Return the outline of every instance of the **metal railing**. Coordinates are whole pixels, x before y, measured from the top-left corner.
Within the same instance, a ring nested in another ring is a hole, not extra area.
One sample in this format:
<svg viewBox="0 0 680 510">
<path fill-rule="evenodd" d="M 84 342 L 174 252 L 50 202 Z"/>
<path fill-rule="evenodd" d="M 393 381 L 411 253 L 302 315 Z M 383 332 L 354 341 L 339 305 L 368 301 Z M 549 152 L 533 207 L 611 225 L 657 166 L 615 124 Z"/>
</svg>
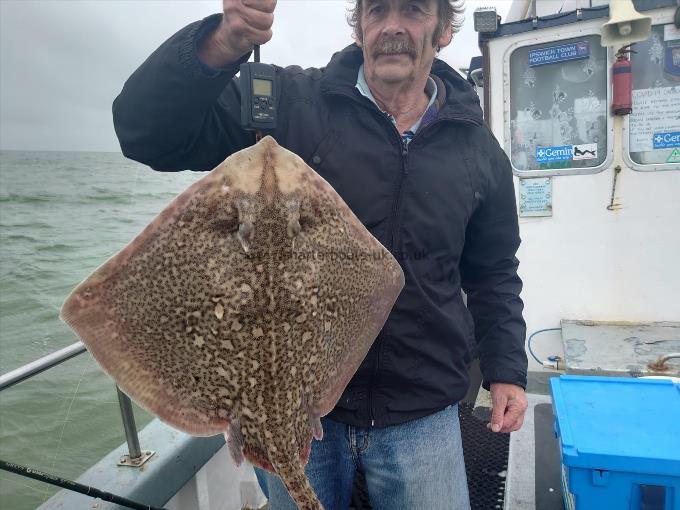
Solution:
<svg viewBox="0 0 680 510">
<path fill-rule="evenodd" d="M 87 348 L 80 341 L 47 355 L 0 376 L 0 392 L 12 386 L 35 376 L 85 352 Z M 122 421 L 128 447 L 128 455 L 123 458 L 119 464 L 136 467 L 140 466 L 154 453 L 141 450 L 130 398 L 116 386 Z"/>
<path fill-rule="evenodd" d="M 82 342 L 77 342 L 64 348 L 54 352 L 0 376 L 0 391 L 19 383 L 74 357 L 75 357 L 87 350 Z"/>
</svg>

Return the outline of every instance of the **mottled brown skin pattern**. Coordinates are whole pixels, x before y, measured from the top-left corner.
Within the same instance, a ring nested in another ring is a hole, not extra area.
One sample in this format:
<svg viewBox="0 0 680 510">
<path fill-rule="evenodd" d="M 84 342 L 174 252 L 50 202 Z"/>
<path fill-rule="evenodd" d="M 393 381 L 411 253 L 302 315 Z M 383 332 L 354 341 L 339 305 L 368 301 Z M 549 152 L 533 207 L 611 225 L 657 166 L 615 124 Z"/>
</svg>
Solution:
<svg viewBox="0 0 680 510">
<path fill-rule="evenodd" d="M 145 231 L 74 290 L 62 308 L 62 317 L 79 335 L 100 364 L 132 398 L 170 424 L 195 436 L 225 432 L 234 461 L 246 459 L 279 475 L 301 510 L 322 509 L 304 473 L 312 436 L 321 437 L 320 417 L 330 412 L 377 335 L 403 285 L 403 274 L 397 262 L 366 230 L 330 186 L 298 158 L 267 137 L 258 144 L 231 157 L 173 201 Z"/>
</svg>

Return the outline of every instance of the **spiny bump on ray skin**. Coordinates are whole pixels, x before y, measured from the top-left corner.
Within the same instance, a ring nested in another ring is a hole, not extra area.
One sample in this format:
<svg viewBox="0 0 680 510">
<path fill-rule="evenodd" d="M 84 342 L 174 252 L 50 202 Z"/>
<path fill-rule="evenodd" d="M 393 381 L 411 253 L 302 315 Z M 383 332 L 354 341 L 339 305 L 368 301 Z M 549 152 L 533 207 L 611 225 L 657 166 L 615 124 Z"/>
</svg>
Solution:
<svg viewBox="0 0 680 510">
<path fill-rule="evenodd" d="M 266 137 L 256 145 L 234 154 L 177 197 L 139 236 L 79 285 L 65 302 L 60 317 L 76 331 L 95 358 L 123 390 L 144 407 L 174 427 L 194 435 L 225 433 L 235 463 L 244 458 L 279 475 L 300 508 L 318 510 L 321 506 L 304 474 L 312 437 L 321 438 L 320 417 L 331 411 L 381 328 L 405 281 L 399 264 L 361 224 L 333 189 L 298 157 Z"/>
</svg>

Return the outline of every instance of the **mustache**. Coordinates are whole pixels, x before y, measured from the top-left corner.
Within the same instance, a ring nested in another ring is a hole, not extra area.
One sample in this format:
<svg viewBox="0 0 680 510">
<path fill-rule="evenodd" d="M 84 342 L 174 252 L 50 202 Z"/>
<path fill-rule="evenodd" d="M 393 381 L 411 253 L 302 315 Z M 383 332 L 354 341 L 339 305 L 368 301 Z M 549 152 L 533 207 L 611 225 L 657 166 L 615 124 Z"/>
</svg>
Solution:
<svg viewBox="0 0 680 510">
<path fill-rule="evenodd" d="M 417 56 L 415 45 L 410 39 L 398 38 L 400 39 L 390 38 L 386 37 L 378 41 L 373 50 L 373 56 L 399 54 L 404 53 L 415 59 Z"/>
</svg>

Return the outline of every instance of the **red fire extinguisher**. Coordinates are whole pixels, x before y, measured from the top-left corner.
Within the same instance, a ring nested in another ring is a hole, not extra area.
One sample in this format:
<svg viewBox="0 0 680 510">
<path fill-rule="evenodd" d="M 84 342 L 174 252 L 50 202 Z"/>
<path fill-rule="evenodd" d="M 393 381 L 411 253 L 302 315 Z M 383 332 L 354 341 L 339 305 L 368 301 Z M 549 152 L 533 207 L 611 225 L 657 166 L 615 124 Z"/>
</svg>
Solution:
<svg viewBox="0 0 680 510">
<path fill-rule="evenodd" d="M 630 46 L 624 46 L 617 53 L 617 59 L 613 66 L 613 97 L 612 110 L 615 115 L 629 115 L 632 111 L 632 82 L 631 63 L 629 57 L 631 51 Z"/>
</svg>

